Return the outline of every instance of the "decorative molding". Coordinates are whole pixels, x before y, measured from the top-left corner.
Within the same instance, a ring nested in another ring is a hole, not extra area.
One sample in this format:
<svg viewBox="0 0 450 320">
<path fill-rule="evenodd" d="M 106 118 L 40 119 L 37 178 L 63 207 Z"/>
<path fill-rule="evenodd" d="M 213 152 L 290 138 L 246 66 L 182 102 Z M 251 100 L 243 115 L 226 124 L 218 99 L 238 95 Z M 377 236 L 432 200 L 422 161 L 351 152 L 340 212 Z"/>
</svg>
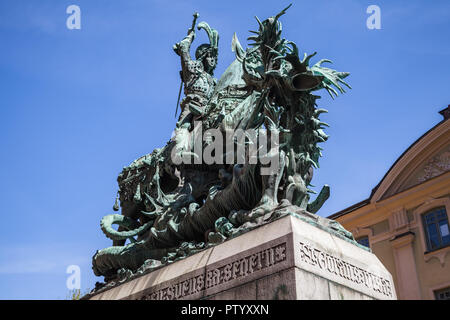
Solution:
<svg viewBox="0 0 450 320">
<path fill-rule="evenodd" d="M 380 201 L 395 183 L 397 189 L 395 190 L 394 194 L 397 193 L 398 189 L 404 182 L 399 180 L 406 168 L 410 174 L 406 174 L 405 177 L 409 177 L 412 172 L 417 169 L 418 163 L 407 169 L 408 165 L 413 164 L 417 159 L 432 155 L 428 154 L 438 151 L 436 148 L 441 149 L 446 143 L 448 146 L 448 140 L 445 136 L 449 134 L 450 130 L 450 121 L 445 121 L 426 134 L 417 141 L 400 157 L 382 180 L 379 186 L 373 195 L 370 201 L 372 203 Z M 430 146 L 434 145 L 438 140 L 440 145 L 430 149 Z"/>
<path fill-rule="evenodd" d="M 429 196 L 425 199 L 424 204 L 426 205 L 430 204 L 432 201 L 436 200 L 436 198 Z"/>
<path fill-rule="evenodd" d="M 424 182 L 432 178 L 442 174 L 450 170 L 450 152 L 447 151 L 430 159 L 426 164 L 423 170 L 422 174 L 417 177 L 417 182 L 420 183 Z"/>
<path fill-rule="evenodd" d="M 390 240 L 391 242 L 392 247 L 396 249 L 409 245 L 414 241 L 415 235 L 415 234 L 411 232 L 407 232 L 407 233 L 400 235 L 396 236 L 392 239 Z"/>
<path fill-rule="evenodd" d="M 426 198 L 417 199 L 417 201 L 410 201 L 407 203 L 402 199 L 412 196 L 416 196 L 416 194 L 422 193 L 435 194 L 433 195 L 440 194 L 435 197 L 441 197 L 448 193 L 442 190 L 450 187 L 450 172 L 446 173 L 425 182 L 421 184 L 416 185 L 408 189 L 402 191 L 388 198 L 384 199 L 377 203 L 377 207 L 375 208 L 381 209 L 385 207 L 391 208 L 394 204 L 398 202 L 408 206 L 406 209 L 423 205 L 427 201 L 429 202 L 436 198 L 427 195 Z"/>
<path fill-rule="evenodd" d="M 357 227 L 351 231 L 355 239 L 360 237 L 367 236 L 369 237 L 369 242 L 370 240 L 370 239 L 373 235 L 373 231 L 371 228 L 367 227 Z"/>
<path fill-rule="evenodd" d="M 390 231 L 395 234 L 399 234 L 405 232 L 409 230 L 408 225 L 409 227 L 408 217 L 407 219 L 406 211 L 404 207 L 402 207 L 393 211 L 391 215 L 389 217 L 389 223 Z"/>
<path fill-rule="evenodd" d="M 445 267 L 445 259 L 448 253 L 449 255 L 450 251 L 450 246 L 445 247 L 431 252 L 427 252 L 424 254 L 424 258 L 425 262 L 429 262 L 431 259 L 435 258 L 440 261 L 441 267 Z"/>
</svg>

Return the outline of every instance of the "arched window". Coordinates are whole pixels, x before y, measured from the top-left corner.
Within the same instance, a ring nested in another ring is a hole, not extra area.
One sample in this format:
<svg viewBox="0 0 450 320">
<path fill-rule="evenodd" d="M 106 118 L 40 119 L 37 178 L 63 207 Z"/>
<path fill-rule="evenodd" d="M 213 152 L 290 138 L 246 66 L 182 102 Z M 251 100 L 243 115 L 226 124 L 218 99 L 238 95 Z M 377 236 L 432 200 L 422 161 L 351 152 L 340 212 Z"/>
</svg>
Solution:
<svg viewBox="0 0 450 320">
<path fill-rule="evenodd" d="M 450 236 L 449 225 L 446 211 L 445 207 L 439 207 L 434 209 L 433 209 L 422 215 L 423 222 L 423 226 L 424 226 L 428 251 L 434 250 L 450 245 Z"/>
</svg>

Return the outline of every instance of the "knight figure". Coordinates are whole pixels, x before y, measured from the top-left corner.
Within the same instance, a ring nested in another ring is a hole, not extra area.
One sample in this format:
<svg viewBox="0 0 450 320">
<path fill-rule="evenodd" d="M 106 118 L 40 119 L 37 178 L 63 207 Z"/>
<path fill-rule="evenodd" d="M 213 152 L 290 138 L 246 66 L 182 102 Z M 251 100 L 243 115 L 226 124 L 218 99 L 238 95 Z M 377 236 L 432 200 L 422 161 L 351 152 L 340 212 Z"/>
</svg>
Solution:
<svg viewBox="0 0 450 320">
<path fill-rule="evenodd" d="M 210 27 L 205 21 L 198 24 L 198 29 L 204 29 L 207 33 L 211 44 L 202 44 L 196 49 L 194 61 L 190 55 L 190 48 L 192 43 L 195 38 L 195 25 L 198 14 L 194 14 L 194 19 L 192 27 L 188 30 L 188 34 L 184 39 L 173 46 L 175 53 L 181 57 L 181 65 L 182 69 L 180 73 L 182 82 L 184 83 L 184 91 L 185 97 L 180 104 L 181 110 L 181 114 L 176 125 L 177 128 L 190 129 L 193 121 L 199 119 L 204 115 L 206 106 L 208 101 L 211 97 L 217 81 L 213 77 L 214 68 L 216 68 L 218 55 L 218 32 Z"/>
</svg>

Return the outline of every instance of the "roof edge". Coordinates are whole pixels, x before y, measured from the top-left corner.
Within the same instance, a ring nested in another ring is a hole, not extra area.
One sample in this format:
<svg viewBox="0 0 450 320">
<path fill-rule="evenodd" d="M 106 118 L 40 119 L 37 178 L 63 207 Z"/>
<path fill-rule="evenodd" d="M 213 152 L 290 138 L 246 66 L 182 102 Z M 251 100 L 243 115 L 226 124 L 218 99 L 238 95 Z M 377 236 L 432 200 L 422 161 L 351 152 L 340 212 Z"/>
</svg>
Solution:
<svg viewBox="0 0 450 320">
<path fill-rule="evenodd" d="M 342 216 L 352 212 L 366 205 L 370 204 L 370 198 L 366 198 L 368 199 L 363 200 L 344 209 L 327 217 L 329 219 L 335 220 L 336 219 Z"/>
<path fill-rule="evenodd" d="M 411 144 L 396 160 L 391 166 L 380 181 L 379 182 L 372 190 L 370 194 L 369 199 L 372 199 L 378 189 L 383 182 L 396 165 L 415 145 L 431 132 L 442 124 L 448 120 L 449 119 L 444 119 L 431 128 L 422 135 Z"/>
</svg>

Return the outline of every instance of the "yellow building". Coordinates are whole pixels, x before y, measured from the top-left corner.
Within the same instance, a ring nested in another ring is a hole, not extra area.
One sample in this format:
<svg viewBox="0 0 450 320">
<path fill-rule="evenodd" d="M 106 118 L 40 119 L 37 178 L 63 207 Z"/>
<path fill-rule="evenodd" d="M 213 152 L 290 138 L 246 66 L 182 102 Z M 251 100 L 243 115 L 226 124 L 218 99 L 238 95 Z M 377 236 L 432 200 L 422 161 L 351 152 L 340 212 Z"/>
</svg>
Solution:
<svg viewBox="0 0 450 320">
<path fill-rule="evenodd" d="M 372 192 L 369 198 L 353 205 L 329 217 L 338 221 L 361 243 L 367 245 L 392 274 L 399 299 L 450 299 L 450 236 L 449 229 L 450 197 L 450 106 L 440 112 L 445 119 L 427 132 L 409 147 L 392 166 Z"/>
</svg>

